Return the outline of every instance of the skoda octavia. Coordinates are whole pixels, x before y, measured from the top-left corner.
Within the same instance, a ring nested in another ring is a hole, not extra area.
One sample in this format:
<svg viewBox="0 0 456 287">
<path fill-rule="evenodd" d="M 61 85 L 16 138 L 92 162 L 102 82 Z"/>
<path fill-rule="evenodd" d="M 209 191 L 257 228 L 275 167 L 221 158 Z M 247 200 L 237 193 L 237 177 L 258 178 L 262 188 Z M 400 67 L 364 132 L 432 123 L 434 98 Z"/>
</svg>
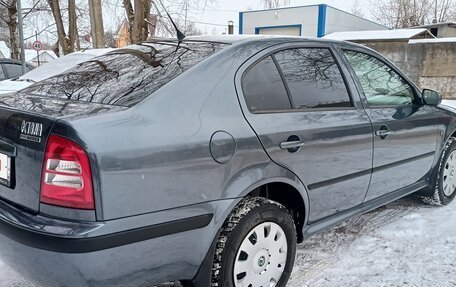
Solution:
<svg viewBox="0 0 456 287">
<path fill-rule="evenodd" d="M 454 199 L 456 186 L 456 124 L 454 111 L 440 106 L 441 96 L 433 90 L 421 90 L 393 65 L 376 52 L 359 45 L 300 37 L 190 37 L 184 41 L 162 40 L 134 45 L 96 57 L 58 75 L 36 83 L 16 94 L 0 95 L 0 259 L 41 286 L 148 286 L 178 279 L 186 286 L 257 287 L 286 286 L 294 263 L 296 244 L 319 231 L 409 194 L 418 192 L 443 206 Z"/>
</svg>

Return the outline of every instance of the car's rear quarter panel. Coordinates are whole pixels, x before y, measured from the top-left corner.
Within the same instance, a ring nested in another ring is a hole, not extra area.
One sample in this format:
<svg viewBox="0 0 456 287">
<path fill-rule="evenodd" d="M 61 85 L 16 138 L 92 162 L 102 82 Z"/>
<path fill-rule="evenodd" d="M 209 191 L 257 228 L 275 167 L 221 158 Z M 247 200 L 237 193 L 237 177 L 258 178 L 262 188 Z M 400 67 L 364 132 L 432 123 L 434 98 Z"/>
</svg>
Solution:
<svg viewBox="0 0 456 287">
<path fill-rule="evenodd" d="M 263 149 L 256 135 L 244 118 L 237 97 L 234 82 L 234 76 L 240 64 L 257 51 L 275 43 L 264 41 L 227 49 L 194 67 L 157 91 L 154 95 L 132 108 L 79 116 L 69 115 L 58 120 L 52 131 L 75 141 L 88 151 L 94 179 L 96 218 L 104 226 L 82 236 L 88 238 L 151 226 L 204 214 L 213 214 L 213 220 L 204 228 L 170 234 L 165 236 L 92 252 L 79 254 L 58 253 L 32 248 L 0 235 L 2 259 L 18 267 L 29 277 L 44 283 L 46 287 L 61 286 L 58 282 L 68 282 L 68 286 L 144 286 L 174 279 L 193 279 L 228 214 L 242 196 L 262 184 L 274 181 L 283 181 L 301 191 L 305 202 L 308 202 L 303 185 L 293 173 L 273 163 Z M 236 141 L 236 151 L 230 162 L 223 164 L 218 163 L 212 158 L 209 148 L 210 140 L 213 133 L 222 130 L 230 133 Z M 52 214 L 59 217 L 59 211 Z"/>
<path fill-rule="evenodd" d="M 96 212 L 99 219 L 109 220 L 220 199 L 238 197 L 244 191 L 240 185 L 236 193 L 230 187 L 233 178 L 252 167 L 266 165 L 270 163 L 255 134 L 243 117 L 236 94 L 234 83 L 234 76 L 239 65 L 256 51 L 271 43 L 265 43 L 223 51 L 204 61 L 164 86 L 151 96 L 136 106 L 124 111 L 99 115 L 95 119 L 90 117 L 66 119 L 85 143 L 92 158 L 95 172 L 99 177 L 98 195 L 100 210 Z M 225 164 L 218 163 L 212 158 L 209 147 L 211 137 L 215 131 L 225 131 L 232 135 L 236 142 L 236 151 L 232 160 Z M 244 182 L 244 189 L 253 184 L 247 177 Z"/>
</svg>

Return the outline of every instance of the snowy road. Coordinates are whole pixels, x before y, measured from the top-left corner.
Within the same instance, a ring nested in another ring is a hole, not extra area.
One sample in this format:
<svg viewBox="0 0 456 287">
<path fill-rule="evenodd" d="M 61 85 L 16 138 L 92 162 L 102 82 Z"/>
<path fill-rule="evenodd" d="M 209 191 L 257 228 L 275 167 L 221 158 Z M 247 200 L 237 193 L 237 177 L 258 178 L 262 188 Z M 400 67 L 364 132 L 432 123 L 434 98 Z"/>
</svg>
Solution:
<svg viewBox="0 0 456 287">
<path fill-rule="evenodd" d="M 298 246 L 296 265 L 288 287 L 301 287 L 310 286 L 314 287 L 369 286 L 408 286 L 451 287 L 456 286 L 456 201 L 445 207 L 435 207 L 424 204 L 414 196 L 410 196 L 349 221 L 311 238 Z M 24 279 L 18 274 L 0 262 L 0 287 L 37 287 Z"/>
</svg>

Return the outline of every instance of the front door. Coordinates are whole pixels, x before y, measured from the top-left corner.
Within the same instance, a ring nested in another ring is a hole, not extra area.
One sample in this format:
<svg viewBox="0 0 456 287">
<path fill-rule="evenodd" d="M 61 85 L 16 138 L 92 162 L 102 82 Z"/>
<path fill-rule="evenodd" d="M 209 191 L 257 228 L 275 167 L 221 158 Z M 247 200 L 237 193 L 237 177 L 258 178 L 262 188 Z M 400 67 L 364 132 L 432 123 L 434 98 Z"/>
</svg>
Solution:
<svg viewBox="0 0 456 287">
<path fill-rule="evenodd" d="M 361 204 L 366 194 L 371 173 L 372 161 L 372 127 L 368 116 L 361 106 L 359 100 L 350 96 L 351 83 L 344 80 L 339 66 L 330 47 L 322 44 L 296 45 L 292 47 L 278 47 L 247 63 L 248 68 L 241 70 L 237 78 L 242 78 L 243 108 L 247 119 L 257 134 L 266 151 L 274 162 L 294 172 L 307 187 L 310 201 L 309 221 L 315 221 L 355 206 Z"/>
<path fill-rule="evenodd" d="M 352 66 L 367 101 L 365 105 L 373 124 L 374 132 L 374 149 L 373 170 L 371 182 L 367 196 L 366 201 L 376 198 L 401 188 L 409 186 L 420 181 L 429 172 L 434 159 L 438 136 L 437 123 L 434 107 L 423 105 L 414 87 L 397 71 L 385 61 L 364 52 L 351 50 L 343 50 L 344 55 Z"/>
</svg>

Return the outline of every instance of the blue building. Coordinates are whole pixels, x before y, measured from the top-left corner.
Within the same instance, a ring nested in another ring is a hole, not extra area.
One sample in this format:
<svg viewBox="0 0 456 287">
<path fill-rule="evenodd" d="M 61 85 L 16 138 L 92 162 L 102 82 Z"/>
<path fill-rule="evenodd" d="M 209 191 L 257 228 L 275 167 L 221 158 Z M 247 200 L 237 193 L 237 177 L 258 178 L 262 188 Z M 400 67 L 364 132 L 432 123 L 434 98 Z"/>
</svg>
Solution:
<svg viewBox="0 0 456 287">
<path fill-rule="evenodd" d="M 240 12 L 239 17 L 239 34 L 287 35 L 311 37 L 321 37 L 334 32 L 373 30 L 385 30 L 389 28 L 369 20 L 324 4 L 319 5 L 314 5 L 250 11 Z"/>
</svg>

